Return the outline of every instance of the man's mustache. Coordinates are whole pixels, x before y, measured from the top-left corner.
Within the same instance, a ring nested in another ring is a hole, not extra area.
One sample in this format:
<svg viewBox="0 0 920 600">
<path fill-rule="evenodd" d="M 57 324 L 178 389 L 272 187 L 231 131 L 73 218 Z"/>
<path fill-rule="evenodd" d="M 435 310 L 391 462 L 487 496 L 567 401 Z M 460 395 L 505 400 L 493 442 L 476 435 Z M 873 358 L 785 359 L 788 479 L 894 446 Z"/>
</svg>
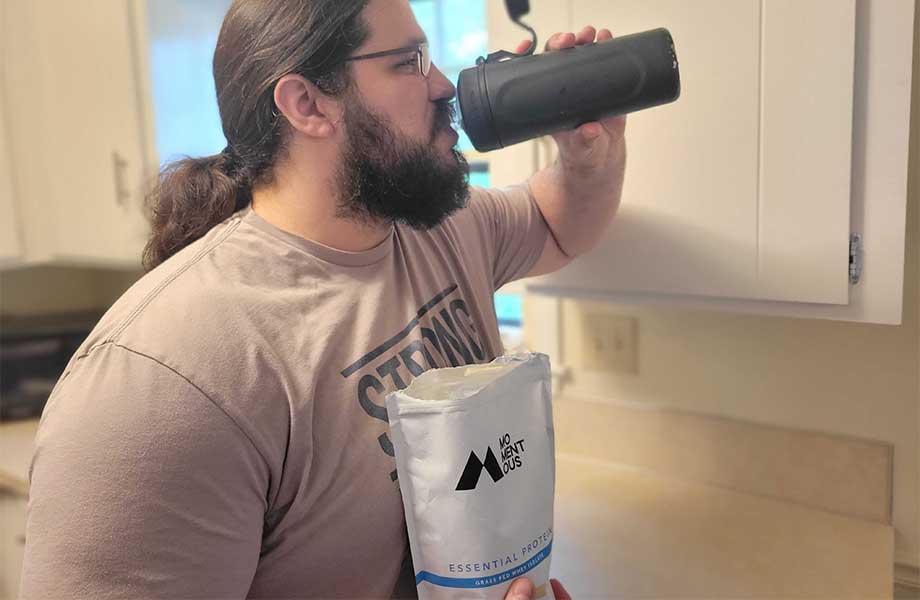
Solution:
<svg viewBox="0 0 920 600">
<path fill-rule="evenodd" d="M 451 128 L 451 123 L 457 123 L 457 114 L 456 101 L 451 99 L 442 99 L 436 101 L 433 133 L 436 134 Z"/>
</svg>

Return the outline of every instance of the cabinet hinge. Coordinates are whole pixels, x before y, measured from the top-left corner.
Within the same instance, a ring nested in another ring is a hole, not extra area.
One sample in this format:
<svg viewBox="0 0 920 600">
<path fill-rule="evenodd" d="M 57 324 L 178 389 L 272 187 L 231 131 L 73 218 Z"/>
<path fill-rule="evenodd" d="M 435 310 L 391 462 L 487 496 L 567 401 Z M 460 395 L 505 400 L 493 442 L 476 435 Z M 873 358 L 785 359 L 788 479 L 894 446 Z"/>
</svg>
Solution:
<svg viewBox="0 0 920 600">
<path fill-rule="evenodd" d="M 862 272 L 862 238 L 860 234 L 851 233 L 850 237 L 849 252 L 849 278 L 851 285 L 855 285 L 859 283 Z"/>
</svg>

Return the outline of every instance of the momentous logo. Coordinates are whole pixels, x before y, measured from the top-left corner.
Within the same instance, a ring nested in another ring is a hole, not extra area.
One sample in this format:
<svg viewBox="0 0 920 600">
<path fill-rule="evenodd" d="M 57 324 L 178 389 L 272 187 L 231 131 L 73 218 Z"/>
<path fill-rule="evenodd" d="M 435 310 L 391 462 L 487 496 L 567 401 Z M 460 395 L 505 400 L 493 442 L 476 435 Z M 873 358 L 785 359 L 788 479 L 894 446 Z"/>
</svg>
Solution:
<svg viewBox="0 0 920 600">
<path fill-rule="evenodd" d="M 507 474 L 514 470 L 523 466 L 522 456 L 524 452 L 524 438 L 512 443 L 510 434 L 507 433 L 499 439 L 500 456 L 502 461 L 500 464 L 490 445 L 488 445 L 484 460 L 480 460 L 475 451 L 471 451 L 468 459 L 456 487 L 456 491 L 466 491 L 476 489 L 483 470 L 486 470 L 493 482 L 497 483 Z"/>
</svg>

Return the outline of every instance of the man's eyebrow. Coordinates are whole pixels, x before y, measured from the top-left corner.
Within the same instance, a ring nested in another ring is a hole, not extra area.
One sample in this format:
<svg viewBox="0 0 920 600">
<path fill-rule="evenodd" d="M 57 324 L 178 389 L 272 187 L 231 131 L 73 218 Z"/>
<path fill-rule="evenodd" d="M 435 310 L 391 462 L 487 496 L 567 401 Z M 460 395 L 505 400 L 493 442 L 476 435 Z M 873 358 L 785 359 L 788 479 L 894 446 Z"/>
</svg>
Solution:
<svg viewBox="0 0 920 600">
<path fill-rule="evenodd" d="M 419 44 L 427 44 L 428 42 L 427 37 L 423 35 L 424 36 L 418 37 L 413 37 L 408 40 L 404 45 L 408 47 L 411 46 L 415 46 Z"/>
</svg>

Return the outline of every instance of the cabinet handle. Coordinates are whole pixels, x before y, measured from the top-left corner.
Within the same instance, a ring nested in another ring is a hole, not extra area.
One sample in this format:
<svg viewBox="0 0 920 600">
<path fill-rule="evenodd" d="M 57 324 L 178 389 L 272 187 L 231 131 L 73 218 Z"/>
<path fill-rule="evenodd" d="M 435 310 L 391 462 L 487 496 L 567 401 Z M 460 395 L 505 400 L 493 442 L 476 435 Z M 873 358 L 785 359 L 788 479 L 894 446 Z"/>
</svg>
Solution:
<svg viewBox="0 0 920 600">
<path fill-rule="evenodd" d="M 119 206 L 125 207 L 130 198 L 130 194 L 125 185 L 124 176 L 124 172 L 129 163 L 116 151 L 112 151 L 114 177 L 116 197 L 116 201 Z"/>
</svg>

